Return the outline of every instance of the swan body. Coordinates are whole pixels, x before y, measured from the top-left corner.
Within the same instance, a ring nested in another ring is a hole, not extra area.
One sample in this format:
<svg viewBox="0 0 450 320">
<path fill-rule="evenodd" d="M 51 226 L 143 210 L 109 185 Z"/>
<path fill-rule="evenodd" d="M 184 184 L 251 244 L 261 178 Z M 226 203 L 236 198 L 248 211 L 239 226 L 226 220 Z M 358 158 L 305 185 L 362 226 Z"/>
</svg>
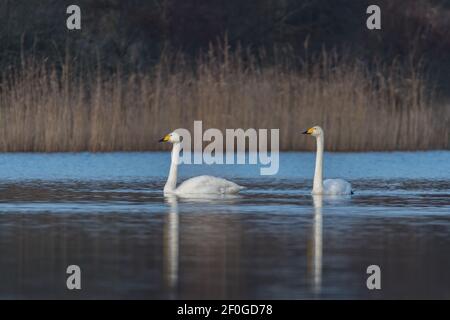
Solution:
<svg viewBox="0 0 450 320">
<path fill-rule="evenodd" d="M 245 188 L 235 183 L 222 178 L 205 175 L 191 178 L 186 180 L 177 187 L 177 172 L 181 148 L 181 140 L 179 134 L 172 132 L 160 140 L 160 142 L 171 142 L 173 145 L 171 156 L 171 164 L 167 181 L 164 187 L 164 195 L 194 195 L 209 194 L 207 195 L 216 194 L 235 194 Z"/>
<path fill-rule="evenodd" d="M 181 194 L 197 193 L 206 194 L 232 194 L 237 193 L 245 187 L 240 186 L 235 183 L 222 178 L 215 177 L 213 176 L 203 175 L 188 179 L 181 183 L 176 189 L 176 193 Z"/>
<path fill-rule="evenodd" d="M 352 188 L 350 183 L 342 179 L 331 179 L 323 180 L 323 163 L 324 141 L 324 133 L 322 127 L 316 126 L 304 131 L 303 134 L 308 134 L 313 136 L 316 138 L 317 146 L 316 156 L 315 171 L 314 177 L 312 194 L 317 195 L 348 195 L 353 194 Z"/>
<path fill-rule="evenodd" d="M 323 181 L 323 193 L 321 194 L 330 195 L 348 195 L 353 193 L 352 190 L 351 184 L 345 180 L 341 179 L 327 179 Z"/>
</svg>

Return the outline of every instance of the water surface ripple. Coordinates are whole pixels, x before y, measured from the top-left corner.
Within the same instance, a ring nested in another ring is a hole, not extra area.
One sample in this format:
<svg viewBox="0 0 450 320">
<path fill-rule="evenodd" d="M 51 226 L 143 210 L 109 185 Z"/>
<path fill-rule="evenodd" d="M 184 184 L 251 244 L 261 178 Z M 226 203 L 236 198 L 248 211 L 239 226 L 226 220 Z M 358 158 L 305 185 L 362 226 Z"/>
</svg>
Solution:
<svg viewBox="0 0 450 320">
<path fill-rule="evenodd" d="M 280 153 L 280 172 L 274 176 L 259 176 L 259 167 L 254 165 L 181 165 L 180 180 L 200 174 L 213 174 L 233 180 L 248 188 L 239 196 L 199 199 L 164 198 L 162 192 L 168 168 L 169 153 L 0 154 L 0 298 L 51 298 L 74 299 L 84 298 L 195 299 L 233 299 L 400 298 L 450 298 L 450 151 L 431 152 L 353 153 L 325 154 L 325 177 L 340 177 L 349 180 L 355 189 L 355 195 L 348 197 L 314 197 L 310 195 L 314 162 L 314 153 Z M 82 291 L 66 290 L 66 266 L 78 264 L 82 270 Z M 370 291 L 366 288 L 366 267 L 373 264 L 380 265 L 382 273 L 382 290 Z"/>
</svg>

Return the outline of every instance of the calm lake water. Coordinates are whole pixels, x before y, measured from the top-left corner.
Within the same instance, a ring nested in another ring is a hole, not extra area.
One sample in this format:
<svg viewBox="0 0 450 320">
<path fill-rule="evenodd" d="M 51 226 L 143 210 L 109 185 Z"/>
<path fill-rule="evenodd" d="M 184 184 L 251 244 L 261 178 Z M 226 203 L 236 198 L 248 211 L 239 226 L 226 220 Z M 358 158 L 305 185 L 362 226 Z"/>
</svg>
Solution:
<svg viewBox="0 0 450 320">
<path fill-rule="evenodd" d="M 169 153 L 43 154 L 0 154 L 0 298 L 49 298 L 72 299 L 88 298 L 189 299 L 233 299 L 408 298 L 450 298 L 450 151 L 435 152 L 393 153 L 329 153 L 325 155 L 325 177 L 343 177 L 353 184 L 356 193 L 352 197 L 320 198 L 310 196 L 314 163 L 314 153 L 280 153 L 280 172 L 275 176 L 260 176 L 257 165 L 182 165 L 179 170 L 180 180 L 200 174 L 211 174 L 227 178 L 248 187 L 240 196 L 220 199 L 186 199 L 164 198 L 162 191 L 169 165 Z M 66 267 L 73 264 L 81 266 L 82 290 L 69 291 L 66 287 Z M 367 266 L 374 264 L 381 267 L 381 290 L 367 290 Z"/>
</svg>

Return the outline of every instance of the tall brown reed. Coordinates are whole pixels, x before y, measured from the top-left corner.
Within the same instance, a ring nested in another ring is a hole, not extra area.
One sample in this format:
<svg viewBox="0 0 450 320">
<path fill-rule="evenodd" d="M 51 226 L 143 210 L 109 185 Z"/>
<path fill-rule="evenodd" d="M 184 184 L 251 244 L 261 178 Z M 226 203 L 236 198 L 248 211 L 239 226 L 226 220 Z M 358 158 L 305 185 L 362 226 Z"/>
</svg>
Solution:
<svg viewBox="0 0 450 320">
<path fill-rule="evenodd" d="M 155 142 L 161 135 L 180 127 L 192 129 L 193 120 L 202 120 L 204 128 L 280 128 L 280 149 L 287 150 L 310 150 L 314 148 L 313 142 L 300 134 L 304 128 L 320 124 L 326 132 L 326 149 L 332 151 L 403 150 L 449 149 L 449 107 L 437 104 L 427 90 L 420 68 L 411 66 L 405 68 L 398 63 L 374 66 L 370 69 L 360 62 L 341 58 L 327 52 L 307 61 L 295 61 L 291 54 L 281 51 L 273 59 L 265 58 L 263 52 L 257 56 L 237 50 L 233 55 L 227 49 L 219 51 L 211 48 L 210 52 L 192 64 L 184 62 L 182 58 L 163 60 L 150 71 L 122 74 L 119 70 L 111 73 L 98 70 L 82 73 L 73 71 L 78 67 L 67 61 L 57 68 L 34 62 L 24 63 L 22 67 L 4 73 L 1 80 L 0 95 L 0 151 L 109 151 L 116 150 L 133 151 L 156 150 L 162 147 Z"/>
</svg>

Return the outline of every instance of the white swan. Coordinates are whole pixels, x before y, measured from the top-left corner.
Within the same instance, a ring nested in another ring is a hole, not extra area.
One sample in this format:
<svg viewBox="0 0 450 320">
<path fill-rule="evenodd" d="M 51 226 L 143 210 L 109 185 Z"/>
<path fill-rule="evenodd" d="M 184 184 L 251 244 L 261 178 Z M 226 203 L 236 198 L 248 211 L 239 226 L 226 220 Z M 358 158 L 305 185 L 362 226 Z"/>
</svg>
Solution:
<svg viewBox="0 0 450 320">
<path fill-rule="evenodd" d="M 204 175 L 188 179 L 176 187 L 177 181 L 177 168 L 178 166 L 181 148 L 181 139 L 179 133 L 173 132 L 163 137 L 159 142 L 169 142 L 173 144 L 171 156 L 171 165 L 167 181 L 164 187 L 164 194 L 184 195 L 215 194 L 233 194 L 237 193 L 245 187 L 240 186 L 233 182 L 220 178 Z"/>
<path fill-rule="evenodd" d="M 353 194 L 352 188 L 350 183 L 342 179 L 328 179 L 323 182 L 323 162 L 324 140 L 324 133 L 322 128 L 318 126 L 315 126 L 309 129 L 302 133 L 307 134 L 314 136 L 316 138 L 317 146 L 316 157 L 315 172 L 314 177 L 312 194 L 327 195 L 346 195 Z"/>
</svg>

